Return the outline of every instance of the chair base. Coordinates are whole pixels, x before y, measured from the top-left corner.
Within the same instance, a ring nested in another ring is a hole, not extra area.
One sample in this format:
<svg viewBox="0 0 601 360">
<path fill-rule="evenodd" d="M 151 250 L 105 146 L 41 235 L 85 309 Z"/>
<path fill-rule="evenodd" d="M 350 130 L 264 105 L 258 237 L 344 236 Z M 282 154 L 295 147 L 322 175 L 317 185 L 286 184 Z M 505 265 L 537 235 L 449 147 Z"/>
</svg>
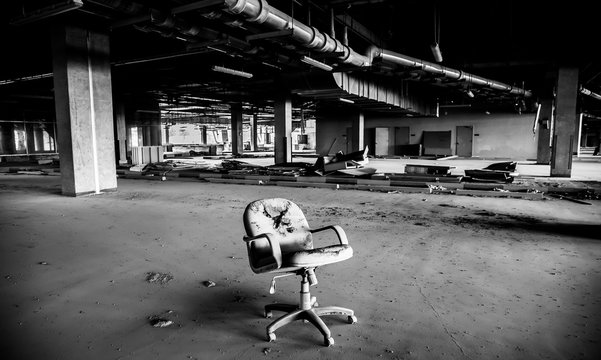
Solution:
<svg viewBox="0 0 601 360">
<path fill-rule="evenodd" d="M 321 332 L 324 337 L 324 346 L 332 346 L 334 343 L 330 330 L 320 317 L 330 315 L 347 315 L 347 319 L 348 323 L 353 324 L 357 322 L 354 311 L 350 309 L 336 306 L 318 307 L 313 306 L 317 304 L 313 296 L 311 299 L 311 307 L 307 309 L 299 309 L 298 305 L 286 304 L 270 304 L 265 306 L 265 317 L 270 318 L 273 310 L 282 311 L 287 313 L 280 317 L 267 326 L 267 340 L 271 342 L 275 341 L 276 337 L 274 332 L 281 327 L 298 320 L 303 320 L 311 323 Z"/>
</svg>

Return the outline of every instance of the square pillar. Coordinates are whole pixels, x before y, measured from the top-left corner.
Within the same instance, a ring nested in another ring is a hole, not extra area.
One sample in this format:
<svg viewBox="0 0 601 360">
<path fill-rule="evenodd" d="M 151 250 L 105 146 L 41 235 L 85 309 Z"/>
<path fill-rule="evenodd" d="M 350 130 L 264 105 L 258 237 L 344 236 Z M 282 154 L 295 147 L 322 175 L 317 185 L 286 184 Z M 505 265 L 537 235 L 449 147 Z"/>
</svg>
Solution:
<svg viewBox="0 0 601 360">
<path fill-rule="evenodd" d="M 31 154 L 36 152 L 35 141 L 34 126 L 36 125 L 33 123 L 26 123 L 25 126 L 26 141 L 26 145 L 27 153 Z"/>
<path fill-rule="evenodd" d="M 243 119 L 242 104 L 232 104 L 230 108 L 231 114 L 231 123 L 232 145 L 232 155 L 241 155 L 243 152 Z"/>
<path fill-rule="evenodd" d="M 107 34 L 70 26 L 54 29 L 52 40 L 54 84 L 58 147 L 60 152 L 60 163 L 62 190 L 63 195 L 75 196 L 94 193 L 99 194 L 102 190 L 116 189 L 117 185 L 113 123 L 112 93 L 109 51 L 109 38 Z"/>
<path fill-rule="evenodd" d="M 14 127 L 13 123 L 0 123 L 0 154 L 12 154 L 16 152 L 15 144 Z"/>
<path fill-rule="evenodd" d="M 578 69 L 570 67 L 563 67 L 559 69 L 557 78 L 556 107 L 556 114 L 553 129 L 553 136 L 551 156 L 551 171 L 550 175 L 554 177 L 570 177 L 572 166 L 572 155 L 575 141 L 577 141 L 576 133 L 576 126 L 578 119 L 576 111 L 576 107 L 578 92 Z"/>
<path fill-rule="evenodd" d="M 361 111 L 356 112 L 358 113 L 353 114 L 352 130 L 352 138 L 351 142 L 352 144 L 352 151 L 360 151 L 364 149 L 364 113 Z"/>
<path fill-rule="evenodd" d="M 537 126 L 538 130 L 537 159 L 537 164 L 549 164 L 551 156 L 551 125 L 553 114 L 553 99 L 542 99 L 540 105 L 540 112 Z"/>
<path fill-rule="evenodd" d="M 252 147 L 253 151 L 258 151 L 258 142 L 257 144 L 258 137 L 257 139 L 258 133 L 258 116 L 257 114 L 253 114 L 252 119 L 252 137 L 251 135 L 252 141 Z"/>
<path fill-rule="evenodd" d="M 292 162 L 292 141 L 291 137 L 292 129 L 292 105 L 290 96 L 286 96 L 277 100 L 276 100 L 274 109 L 275 131 L 274 151 L 275 153 L 275 164 Z"/>
<path fill-rule="evenodd" d="M 126 120 L 125 111 L 125 107 L 123 103 L 119 103 L 115 108 L 115 127 L 116 145 L 118 149 L 117 157 L 119 165 L 128 163 L 127 156 L 127 145 L 126 147 L 127 135 Z"/>
</svg>

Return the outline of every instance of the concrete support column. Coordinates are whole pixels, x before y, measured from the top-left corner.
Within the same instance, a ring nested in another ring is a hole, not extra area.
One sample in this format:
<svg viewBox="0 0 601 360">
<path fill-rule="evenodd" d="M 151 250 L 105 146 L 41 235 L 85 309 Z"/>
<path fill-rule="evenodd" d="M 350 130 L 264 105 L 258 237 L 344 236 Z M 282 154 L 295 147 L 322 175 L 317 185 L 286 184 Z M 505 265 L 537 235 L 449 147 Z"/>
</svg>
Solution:
<svg viewBox="0 0 601 360">
<path fill-rule="evenodd" d="M 35 126 L 34 131 L 35 147 L 36 151 L 42 152 L 45 151 L 44 148 L 44 130 L 41 126 L 41 124 L 39 124 Z"/>
<path fill-rule="evenodd" d="M 15 146 L 14 127 L 13 123 L 6 123 L 4 124 L 0 124 L 0 130 L 1 128 L 0 137 L 0 154 L 12 154 L 16 152 Z"/>
<path fill-rule="evenodd" d="M 232 104 L 230 109 L 231 111 L 231 123 L 232 145 L 232 155 L 239 155 L 243 153 L 243 121 L 242 104 Z"/>
<path fill-rule="evenodd" d="M 537 159 L 537 164 L 549 164 L 551 156 L 551 125 L 553 114 L 553 99 L 542 99 L 540 103 L 540 109 L 538 122 L 537 126 L 538 132 Z"/>
<path fill-rule="evenodd" d="M 275 139 L 274 143 L 275 161 L 276 164 L 290 162 L 292 161 L 292 141 L 291 137 L 292 127 L 292 105 L 290 96 L 286 96 L 277 100 L 276 99 L 274 116 L 275 124 Z"/>
<path fill-rule="evenodd" d="M 155 119 L 154 117 L 150 122 L 150 145 L 153 146 L 161 146 L 162 144 L 161 129 L 161 122 L 160 115 L 158 112 Z"/>
<path fill-rule="evenodd" d="M 574 142 L 577 141 L 576 133 L 576 126 L 578 119 L 576 112 L 576 107 L 578 92 L 578 68 L 563 67 L 558 70 L 557 82 L 556 103 L 556 114 L 553 129 L 553 137 L 551 157 L 551 170 L 550 175 L 556 177 L 570 177 L 572 166 L 572 155 L 574 147 Z"/>
<path fill-rule="evenodd" d="M 165 125 L 163 129 L 164 131 L 165 137 L 165 143 L 164 145 L 170 144 L 170 125 Z"/>
<path fill-rule="evenodd" d="M 352 151 L 359 151 L 364 149 L 364 114 L 362 111 L 358 111 L 353 117 L 352 130 L 352 137 L 351 141 L 352 145 Z"/>
<path fill-rule="evenodd" d="M 117 152 L 117 158 L 118 164 L 128 164 L 127 155 L 127 131 L 126 122 L 125 107 L 123 103 L 119 103 L 115 108 L 115 132 Z"/>
<path fill-rule="evenodd" d="M 252 147 L 253 151 L 258 151 L 258 142 L 257 144 L 258 136 L 258 116 L 257 114 L 253 114 L 252 121 L 252 140 L 251 138 L 252 143 Z"/>
<path fill-rule="evenodd" d="M 26 122 L 25 126 L 26 138 L 26 142 L 27 154 L 31 154 L 36 152 L 35 145 L 35 137 L 34 124 L 29 123 L 28 125 Z"/>
<path fill-rule="evenodd" d="M 201 143 L 206 145 L 208 143 L 207 132 L 207 126 L 202 126 L 201 131 Z"/>
<path fill-rule="evenodd" d="M 151 136 L 152 131 L 151 129 L 152 125 L 150 123 L 146 123 L 141 127 L 142 129 L 142 137 L 143 141 L 142 142 L 142 146 L 151 146 L 153 145 L 152 140 L 152 134 Z"/>
<path fill-rule="evenodd" d="M 112 93 L 108 35 L 72 26 L 66 26 L 54 30 L 52 41 L 55 106 L 56 110 L 58 147 L 60 151 L 60 169 L 63 194 L 73 196 L 95 193 L 99 193 L 103 190 L 117 189 L 113 124 Z"/>
</svg>

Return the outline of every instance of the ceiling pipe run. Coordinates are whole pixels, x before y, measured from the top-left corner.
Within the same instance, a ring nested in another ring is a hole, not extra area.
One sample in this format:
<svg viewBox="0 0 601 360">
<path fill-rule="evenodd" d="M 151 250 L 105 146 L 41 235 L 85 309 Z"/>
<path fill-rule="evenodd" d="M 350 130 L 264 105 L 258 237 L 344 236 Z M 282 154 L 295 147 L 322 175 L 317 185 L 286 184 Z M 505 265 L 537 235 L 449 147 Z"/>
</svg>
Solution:
<svg viewBox="0 0 601 360">
<path fill-rule="evenodd" d="M 366 56 L 359 54 L 338 40 L 314 27 L 306 25 L 277 9 L 272 7 L 264 0 L 224 0 L 229 12 L 245 17 L 249 21 L 269 27 L 275 30 L 292 30 L 291 38 L 298 42 L 303 46 L 313 50 L 325 53 L 340 53 L 339 61 L 345 64 L 361 67 L 370 65 L 369 60 Z"/>
<path fill-rule="evenodd" d="M 367 56 L 359 54 L 349 47 L 326 33 L 321 31 L 314 27 L 306 25 L 279 10 L 268 5 L 267 0 L 224 0 L 229 12 L 243 16 L 249 21 L 264 25 L 276 30 L 292 29 L 291 37 L 302 45 L 313 50 L 326 53 L 338 53 L 343 54 L 337 59 L 343 63 L 360 67 L 372 66 L 375 60 L 419 69 L 433 74 L 469 84 L 486 87 L 496 90 L 503 91 L 517 96 L 532 97 L 532 92 L 527 90 L 465 72 L 379 48 L 374 46 L 369 49 Z"/>
<path fill-rule="evenodd" d="M 496 90 L 507 92 L 514 95 L 528 97 L 532 97 L 532 92 L 524 89 L 493 80 L 484 78 L 473 74 L 450 68 L 434 63 L 375 47 L 371 47 L 368 51 L 368 56 L 372 64 L 375 59 L 385 62 L 408 67 L 420 69 L 429 73 L 469 84 L 490 88 Z"/>
</svg>

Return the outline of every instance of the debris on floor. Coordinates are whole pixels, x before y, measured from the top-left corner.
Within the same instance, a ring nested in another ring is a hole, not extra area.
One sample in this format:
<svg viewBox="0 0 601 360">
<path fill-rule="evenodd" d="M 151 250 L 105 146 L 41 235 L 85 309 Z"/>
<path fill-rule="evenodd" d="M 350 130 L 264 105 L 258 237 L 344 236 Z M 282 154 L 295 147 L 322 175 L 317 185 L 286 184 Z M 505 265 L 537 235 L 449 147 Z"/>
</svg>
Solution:
<svg viewBox="0 0 601 360">
<path fill-rule="evenodd" d="M 168 310 L 163 313 L 158 315 L 152 315 L 148 317 L 149 322 L 153 327 L 162 328 L 168 327 L 173 325 L 175 324 L 174 320 L 169 319 L 176 316 L 173 310 Z"/>
<path fill-rule="evenodd" d="M 513 161 L 506 162 L 493 163 L 482 169 L 468 169 L 464 170 L 466 176 L 466 180 L 470 181 L 481 182 L 506 183 L 512 183 L 519 174 L 515 171 L 516 169 L 517 162 Z"/>
<path fill-rule="evenodd" d="M 174 279 L 173 275 L 169 273 L 168 273 L 149 272 L 145 274 L 147 275 L 146 280 L 147 282 L 157 284 L 164 285 Z"/>
<path fill-rule="evenodd" d="M 208 281 L 204 281 L 203 284 L 206 287 L 212 287 L 216 286 L 216 283 L 210 280 L 206 280 Z"/>
<path fill-rule="evenodd" d="M 157 318 L 150 320 L 150 322 L 153 327 L 157 327 L 161 328 L 170 326 L 174 324 L 173 321 L 166 319 Z"/>
<path fill-rule="evenodd" d="M 450 170 L 455 167 L 449 166 L 425 165 L 413 164 L 407 164 L 405 167 L 405 173 L 409 174 L 420 175 L 451 175 Z"/>
<path fill-rule="evenodd" d="M 549 193 L 548 196 L 559 199 L 564 199 L 572 202 L 581 204 L 586 205 L 592 205 L 592 203 L 577 199 L 569 196 L 557 194 L 555 193 Z"/>
<path fill-rule="evenodd" d="M 367 146 L 364 150 L 348 153 L 339 152 L 334 155 L 319 156 L 314 163 L 304 162 L 289 162 L 265 166 L 242 161 L 240 156 L 224 158 L 214 161 L 187 158 L 173 159 L 149 164 L 132 166 L 127 170 L 117 170 L 118 175 L 133 179 L 164 180 L 174 177 L 187 177 L 213 183 L 219 183 L 327 188 L 334 189 L 351 189 L 397 193 L 416 192 L 478 196 L 503 197 L 514 197 L 535 200 L 558 198 L 547 193 L 558 193 L 554 188 L 565 190 L 582 189 L 582 184 L 563 183 L 557 184 L 537 181 L 527 177 L 517 179 L 516 161 L 506 161 L 493 163 L 480 169 L 466 169 L 462 175 L 451 173 L 452 166 L 433 164 L 407 164 L 402 173 L 379 173 L 376 168 L 368 167 L 369 160 Z M 569 193 L 561 195 L 578 200 L 592 200 L 601 199 L 601 193 L 593 189 L 586 193 Z"/>
<path fill-rule="evenodd" d="M 340 151 L 333 156 L 319 156 L 314 165 L 314 170 L 317 175 L 327 175 L 345 169 L 355 169 L 363 167 L 368 164 L 368 155 L 369 147 L 366 146 L 363 150 L 358 151 L 346 154 Z"/>
</svg>

